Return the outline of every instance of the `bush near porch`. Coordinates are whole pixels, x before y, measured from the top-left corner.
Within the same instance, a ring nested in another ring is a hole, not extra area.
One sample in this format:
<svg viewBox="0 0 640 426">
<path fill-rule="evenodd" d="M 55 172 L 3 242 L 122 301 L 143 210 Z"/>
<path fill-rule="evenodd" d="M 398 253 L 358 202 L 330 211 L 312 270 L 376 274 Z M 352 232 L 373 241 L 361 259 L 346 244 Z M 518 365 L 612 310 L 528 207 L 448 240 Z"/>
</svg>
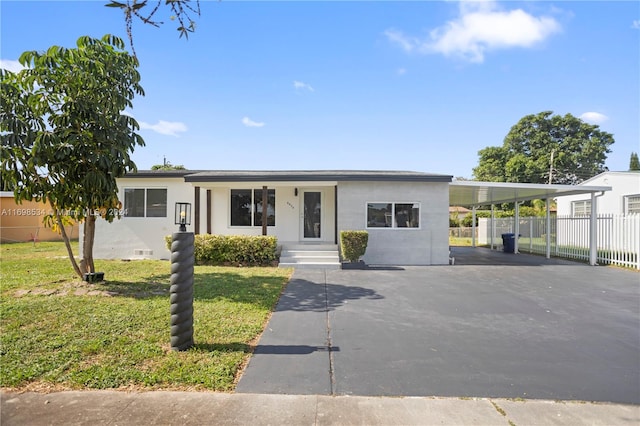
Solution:
<svg viewBox="0 0 640 426">
<path fill-rule="evenodd" d="M 273 236 L 257 236 L 237 235 L 233 236 L 204 234 L 195 235 L 195 260 L 197 264 L 216 265 L 229 265 L 258 266 L 271 265 L 277 258 L 277 238 Z M 167 248 L 170 250 L 171 244 L 171 236 L 166 237 Z"/>
</svg>

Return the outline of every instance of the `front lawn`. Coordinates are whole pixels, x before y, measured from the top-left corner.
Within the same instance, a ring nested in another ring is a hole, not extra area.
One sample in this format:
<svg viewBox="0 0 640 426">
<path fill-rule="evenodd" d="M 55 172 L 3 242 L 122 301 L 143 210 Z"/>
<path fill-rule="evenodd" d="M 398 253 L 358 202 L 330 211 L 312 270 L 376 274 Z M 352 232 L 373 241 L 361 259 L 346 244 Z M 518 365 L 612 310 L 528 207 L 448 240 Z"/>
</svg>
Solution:
<svg viewBox="0 0 640 426">
<path fill-rule="evenodd" d="M 105 388 L 199 390 L 231 391 L 240 372 L 250 356 L 252 348 L 292 271 L 288 269 L 196 266 L 194 281 L 194 333 L 195 347 L 185 352 L 170 351 L 170 311 L 169 294 L 170 264 L 166 261 L 96 261 L 97 270 L 104 271 L 106 282 L 101 284 L 87 284 L 75 277 L 62 243 L 39 242 L 35 246 L 31 243 L 2 244 L 0 267 L 0 387 L 19 390 Z"/>
</svg>

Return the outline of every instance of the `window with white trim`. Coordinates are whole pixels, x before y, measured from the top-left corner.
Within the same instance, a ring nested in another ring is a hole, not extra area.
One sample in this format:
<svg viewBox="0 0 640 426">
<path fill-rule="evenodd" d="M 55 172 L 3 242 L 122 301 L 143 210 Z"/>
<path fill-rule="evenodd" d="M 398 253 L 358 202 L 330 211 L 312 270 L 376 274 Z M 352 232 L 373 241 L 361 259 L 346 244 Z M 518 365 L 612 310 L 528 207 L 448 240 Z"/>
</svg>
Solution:
<svg viewBox="0 0 640 426">
<path fill-rule="evenodd" d="M 572 216 L 589 216 L 591 213 L 591 200 L 581 200 L 577 201 L 572 201 Z"/>
<path fill-rule="evenodd" d="M 126 217 L 167 217 L 167 188 L 124 188 L 124 208 Z"/>
<path fill-rule="evenodd" d="M 230 225 L 242 227 L 253 226 L 262 226 L 263 202 L 263 189 L 232 189 L 230 192 Z M 275 189 L 267 189 L 267 226 L 275 226 Z"/>
<path fill-rule="evenodd" d="M 367 205 L 367 228 L 420 228 L 420 203 L 394 202 L 369 202 Z"/>
<path fill-rule="evenodd" d="M 624 197 L 625 210 L 625 214 L 640 214 L 640 195 L 628 195 Z"/>
</svg>

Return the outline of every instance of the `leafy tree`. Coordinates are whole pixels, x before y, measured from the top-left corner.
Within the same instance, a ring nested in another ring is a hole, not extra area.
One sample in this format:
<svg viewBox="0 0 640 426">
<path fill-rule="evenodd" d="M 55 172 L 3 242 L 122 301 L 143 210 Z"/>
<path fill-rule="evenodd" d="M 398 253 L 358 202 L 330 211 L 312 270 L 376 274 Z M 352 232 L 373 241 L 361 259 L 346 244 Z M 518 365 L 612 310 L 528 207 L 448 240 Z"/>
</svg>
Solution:
<svg viewBox="0 0 640 426">
<path fill-rule="evenodd" d="M 630 159 L 629 171 L 640 171 L 640 162 L 638 156 L 638 154 L 632 151 Z"/>
<path fill-rule="evenodd" d="M 488 147 L 479 151 L 479 165 L 473 169 L 474 176 L 477 180 L 503 182 L 550 183 L 577 184 L 608 169 L 604 165 L 610 147 L 614 142 L 613 135 L 600 130 L 599 126 L 586 123 L 570 114 L 564 116 L 554 115 L 550 110 L 534 115 L 527 115 L 511 128 L 505 139 L 502 147 Z"/>
<path fill-rule="evenodd" d="M 135 51 L 133 41 L 133 34 L 132 30 L 133 22 L 136 18 L 142 22 L 157 27 L 165 23 L 156 19 L 156 17 L 163 3 L 170 8 L 171 13 L 170 20 L 178 22 L 178 30 L 181 37 L 188 38 L 189 33 L 194 33 L 196 24 L 192 17 L 194 15 L 200 16 L 200 0 L 126 0 L 123 2 L 114 0 L 105 5 L 108 7 L 119 8 L 123 11 L 125 18 L 126 31 L 132 51 L 135 57 Z"/>
<path fill-rule="evenodd" d="M 137 60 L 124 51 L 124 41 L 107 34 L 99 40 L 85 36 L 78 39 L 76 48 L 50 47 L 46 52 L 26 51 L 19 57 L 20 63 L 27 68 L 17 73 L 0 70 L 1 83 L 0 138 L 2 144 L 1 171 L 3 180 L 13 186 L 16 201 L 36 199 L 48 202 L 52 210 L 49 223 L 53 221 L 62 234 L 74 270 L 80 276 L 88 272 L 95 272 L 93 260 L 93 246 L 97 215 L 109 221 L 120 215 L 116 179 L 137 168 L 129 156 L 135 147 L 144 145 L 143 139 L 134 132 L 140 128 L 134 118 L 120 113 L 127 107 L 132 107 L 133 96 L 144 94 L 141 86 Z M 84 237 L 82 258 L 79 265 L 75 260 L 68 236 L 62 225 L 68 216 L 84 222 Z"/>
<path fill-rule="evenodd" d="M 186 170 L 186 168 L 182 165 L 174 165 L 165 159 L 163 163 L 164 164 L 153 165 L 150 170 Z"/>
</svg>

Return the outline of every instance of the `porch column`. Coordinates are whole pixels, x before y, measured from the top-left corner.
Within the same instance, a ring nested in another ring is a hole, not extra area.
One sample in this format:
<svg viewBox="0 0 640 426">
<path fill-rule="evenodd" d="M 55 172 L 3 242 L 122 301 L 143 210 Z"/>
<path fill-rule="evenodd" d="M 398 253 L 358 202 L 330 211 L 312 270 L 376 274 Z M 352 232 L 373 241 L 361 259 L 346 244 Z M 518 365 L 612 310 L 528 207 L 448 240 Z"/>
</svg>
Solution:
<svg viewBox="0 0 640 426">
<path fill-rule="evenodd" d="M 200 188 L 199 186 L 195 186 L 194 191 L 194 209 L 195 213 L 194 218 L 194 233 L 199 235 L 200 231 Z"/>
<path fill-rule="evenodd" d="M 262 189 L 262 235 L 265 236 L 267 235 L 267 220 L 268 208 L 267 210 L 268 202 L 268 190 L 267 186 L 263 186 Z"/>
<path fill-rule="evenodd" d="M 212 216 L 212 191 L 209 189 L 207 189 L 206 196 L 206 210 L 207 234 L 211 234 L 212 232 L 212 222 L 211 224 Z"/>
<path fill-rule="evenodd" d="M 338 245 L 338 185 L 335 185 L 334 192 L 334 244 Z"/>
</svg>

